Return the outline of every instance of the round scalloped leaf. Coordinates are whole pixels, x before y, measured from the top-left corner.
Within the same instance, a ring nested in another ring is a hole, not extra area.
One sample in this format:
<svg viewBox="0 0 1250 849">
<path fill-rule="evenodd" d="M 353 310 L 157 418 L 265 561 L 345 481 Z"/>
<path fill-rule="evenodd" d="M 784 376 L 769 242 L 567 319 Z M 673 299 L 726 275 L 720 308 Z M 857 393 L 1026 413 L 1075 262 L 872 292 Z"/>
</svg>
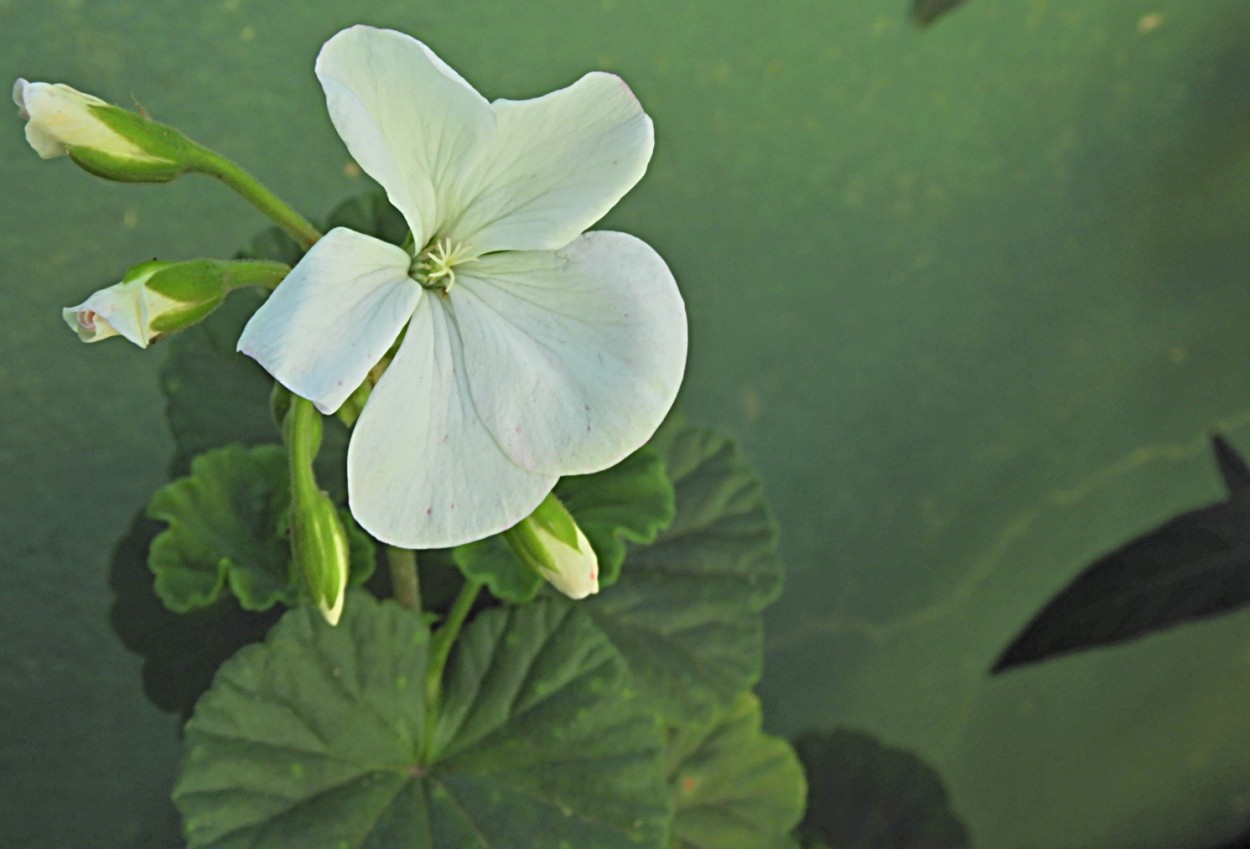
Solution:
<svg viewBox="0 0 1250 849">
<path fill-rule="evenodd" d="M 279 846 L 325 849 L 404 846 L 413 849 L 559 849 L 570 846 L 603 849 L 661 849 L 672 808 L 663 771 L 663 743 L 650 711 L 628 688 L 628 673 L 620 657 L 585 615 L 565 605 L 546 603 L 484 612 L 463 632 L 448 667 L 443 708 L 428 746 L 424 687 L 429 639 L 421 618 L 396 605 L 354 591 L 336 628 L 308 608 L 290 611 L 261 644 L 245 648 L 223 666 L 186 727 L 184 762 L 174 792 L 192 849 Z"/>
<path fill-rule="evenodd" d="M 579 604 L 588 610 L 628 662 L 638 690 L 673 725 L 705 722 L 757 682 L 762 668 L 762 611 L 781 591 L 782 569 L 777 553 L 777 528 L 766 506 L 759 478 L 746 466 L 732 441 L 711 430 L 686 426 L 678 421 L 666 425 L 653 442 L 663 457 L 675 489 L 677 511 L 673 523 L 650 545 L 631 549 L 618 582 L 609 590 Z"/>
<path fill-rule="evenodd" d="M 752 693 L 743 693 L 732 708 L 718 715 L 710 724 L 673 731 L 669 740 L 668 775 L 676 807 L 673 849 L 787 849 L 795 844 L 790 833 L 803 817 L 807 789 L 802 767 L 787 741 L 762 733 L 760 704 Z"/>
<path fill-rule="evenodd" d="M 644 446 L 616 465 L 598 473 L 562 478 L 555 487 L 556 494 L 576 520 L 598 557 L 600 586 L 608 587 L 618 579 L 626 553 L 626 543 L 649 543 L 672 522 L 675 514 L 674 489 L 667 476 L 663 458 L 649 446 Z M 518 558 L 500 534 L 480 541 L 457 547 L 453 552 L 456 563 L 467 577 L 486 584 L 498 599 L 518 603 L 532 600 L 546 582 L 542 577 Z"/>
<path fill-rule="evenodd" d="M 287 457 L 283 448 L 269 444 L 250 448 L 234 445 L 203 453 L 192 461 L 191 474 L 165 485 L 154 494 L 147 508 L 148 517 L 170 525 L 152 541 L 147 562 L 155 577 L 155 591 L 167 608 L 180 613 L 215 604 L 227 588 L 245 610 L 260 611 L 279 603 L 294 607 L 303 595 L 302 578 L 293 573 L 285 515 L 290 501 Z M 352 583 L 364 582 L 373 572 L 376 554 L 371 540 L 342 512 L 350 547 Z"/>
<path fill-rule="evenodd" d="M 114 547 L 108 580 L 115 599 L 110 610 L 110 624 L 126 648 L 143 658 L 142 681 L 148 700 L 163 711 L 189 716 L 197 698 L 207 689 L 218 666 L 242 646 L 259 640 L 279 618 L 281 610 L 276 607 L 264 612 L 245 612 L 232 597 L 225 597 L 209 607 L 182 613 L 168 611 L 154 590 L 154 576 L 146 564 L 151 542 L 164 526 L 145 517 L 140 510 L 127 532 Z"/>
</svg>

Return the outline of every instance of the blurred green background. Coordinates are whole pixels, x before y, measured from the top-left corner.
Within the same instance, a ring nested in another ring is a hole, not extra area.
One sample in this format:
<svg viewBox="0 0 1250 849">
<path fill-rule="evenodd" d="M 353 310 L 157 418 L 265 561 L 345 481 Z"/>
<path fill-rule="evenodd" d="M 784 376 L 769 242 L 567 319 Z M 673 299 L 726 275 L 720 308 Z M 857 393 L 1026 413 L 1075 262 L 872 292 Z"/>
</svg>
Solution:
<svg viewBox="0 0 1250 849">
<path fill-rule="evenodd" d="M 672 264 L 689 303 L 693 347 L 683 398 L 688 417 L 733 431 L 763 475 L 782 526 L 788 592 L 769 613 L 768 664 L 760 692 L 775 733 L 849 725 L 916 752 L 940 771 L 979 848 L 1205 847 L 1250 823 L 1250 615 L 1235 615 L 991 680 L 984 670 L 1030 615 L 1089 560 L 1174 513 L 1221 497 L 1204 438 L 1217 425 L 1250 449 L 1250 5 L 1241 0 L 975 0 L 924 32 L 907 20 L 906 0 L 592 0 L 361 2 L 0 0 L 0 78 L 60 81 L 151 113 L 240 161 L 312 217 L 365 188 L 329 124 L 311 63 L 332 32 L 360 20 L 420 36 L 488 96 L 536 96 L 597 67 L 623 74 L 656 121 L 658 149 L 649 175 L 606 222 L 650 240 Z M 137 664 L 108 630 L 106 572 L 111 545 L 163 476 L 170 450 L 154 375 L 162 355 L 115 342 L 84 348 L 58 314 L 142 259 L 229 255 L 266 223 L 223 188 L 193 177 L 163 188 L 110 185 L 28 150 L 15 114 L 0 137 L 3 356 L 0 361 L 0 530 L 7 545 L 0 633 L 0 846 L 170 846 L 167 793 L 177 762 L 176 724 L 143 701 Z"/>
</svg>

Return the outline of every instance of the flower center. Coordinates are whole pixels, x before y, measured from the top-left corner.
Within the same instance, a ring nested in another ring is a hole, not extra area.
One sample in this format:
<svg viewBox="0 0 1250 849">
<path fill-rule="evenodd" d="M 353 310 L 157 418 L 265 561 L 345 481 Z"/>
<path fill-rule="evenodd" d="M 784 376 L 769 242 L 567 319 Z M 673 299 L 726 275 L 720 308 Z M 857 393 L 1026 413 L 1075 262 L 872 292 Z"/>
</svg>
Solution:
<svg viewBox="0 0 1250 849">
<path fill-rule="evenodd" d="M 444 294 L 450 291 L 456 280 L 455 266 L 473 261 L 475 257 L 470 246 L 464 243 L 454 243 L 448 238 L 434 240 L 414 258 L 410 268 L 410 275 L 424 288 L 441 290 Z"/>
</svg>

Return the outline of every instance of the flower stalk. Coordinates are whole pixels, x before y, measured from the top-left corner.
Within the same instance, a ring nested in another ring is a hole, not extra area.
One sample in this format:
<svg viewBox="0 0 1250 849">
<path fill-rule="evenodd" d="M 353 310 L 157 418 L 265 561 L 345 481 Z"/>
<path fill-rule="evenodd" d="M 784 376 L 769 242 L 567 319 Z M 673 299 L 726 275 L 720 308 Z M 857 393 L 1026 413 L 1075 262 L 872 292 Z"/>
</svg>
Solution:
<svg viewBox="0 0 1250 849">
<path fill-rule="evenodd" d="M 445 669 L 452 648 L 483 585 L 478 581 L 466 580 L 441 627 L 431 637 L 426 678 L 426 712 L 423 750 L 420 759 L 420 763 L 429 763 L 433 753 L 431 749 L 442 704 L 442 686 Z"/>
<path fill-rule="evenodd" d="M 194 143 L 188 170 L 216 178 L 233 190 L 272 220 L 306 250 L 321 238 L 321 233 L 294 209 L 279 198 L 246 170 L 228 158 L 204 146 Z"/>
<path fill-rule="evenodd" d="M 419 613 L 422 609 L 422 605 L 417 566 L 416 552 L 412 550 L 388 545 L 386 553 L 394 597 L 402 606 Z"/>
</svg>

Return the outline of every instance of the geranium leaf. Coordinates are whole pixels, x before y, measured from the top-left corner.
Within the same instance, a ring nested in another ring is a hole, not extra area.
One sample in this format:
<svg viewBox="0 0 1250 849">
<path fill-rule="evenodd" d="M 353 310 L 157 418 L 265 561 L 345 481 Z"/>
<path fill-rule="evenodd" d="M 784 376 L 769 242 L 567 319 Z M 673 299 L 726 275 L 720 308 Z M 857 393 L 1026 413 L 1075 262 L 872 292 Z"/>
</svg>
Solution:
<svg viewBox="0 0 1250 849">
<path fill-rule="evenodd" d="M 872 736 L 857 732 L 837 730 L 826 733 L 806 734 L 794 745 L 806 771 L 808 786 L 807 811 L 799 830 L 808 846 L 820 843 L 839 849 L 965 849 L 969 844 L 968 832 L 961 821 L 950 811 L 947 793 L 936 771 L 907 751 L 884 746 Z"/>
<path fill-rule="evenodd" d="M 762 663 L 762 625 L 760 613 L 781 591 L 782 569 L 777 553 L 776 527 L 765 504 L 759 479 L 744 463 L 732 441 L 714 432 L 676 422 L 665 426 L 653 442 L 663 457 L 675 489 L 677 513 L 673 522 L 652 544 L 631 549 L 615 586 L 582 603 L 628 661 L 638 688 L 659 713 L 674 725 L 708 721 L 716 710 L 725 708 L 759 679 Z"/>
<path fill-rule="evenodd" d="M 790 833 L 803 817 L 806 792 L 804 772 L 792 748 L 785 740 L 762 733 L 759 701 L 752 693 L 743 693 L 733 706 L 707 724 L 672 731 L 669 739 L 668 774 L 676 809 L 672 849 L 784 849 L 793 845 Z"/>
<path fill-rule="evenodd" d="M 1215 437 L 1213 447 L 1217 466 L 1230 492 L 1229 500 L 1181 514 L 1095 561 L 1045 605 L 999 657 L 991 671 L 996 673 L 1062 654 L 1129 640 L 1189 621 L 1222 614 L 1250 604 L 1250 499 L 1246 493 L 1247 470 L 1245 462 L 1221 437 Z"/>
<path fill-rule="evenodd" d="M 250 448 L 234 445 L 204 453 L 192 462 L 190 475 L 171 482 L 154 493 L 147 510 L 147 517 L 167 523 L 170 527 L 153 539 L 147 563 L 156 577 L 154 590 L 170 610 L 182 612 L 215 604 L 228 589 L 245 610 L 260 611 L 279 603 L 292 607 L 302 596 L 301 576 L 293 574 L 285 516 L 290 500 L 287 453 L 279 446 L 265 445 Z M 376 554 L 372 543 L 345 511 L 342 515 L 351 550 L 351 583 L 364 582 L 373 572 Z"/>
<path fill-rule="evenodd" d="M 672 809 L 663 772 L 663 743 L 647 707 L 628 690 L 628 674 L 621 659 L 585 615 L 564 605 L 545 603 L 483 612 L 462 634 L 447 670 L 444 705 L 432 740 L 426 740 L 425 676 L 429 639 L 421 618 L 394 604 L 356 592 L 348 597 L 342 622 L 333 628 L 308 608 L 289 612 L 262 644 L 248 647 L 225 664 L 186 727 L 186 756 L 174 792 L 192 847 L 300 846 L 308 849 L 405 846 L 414 849 L 553 849 L 572 846 L 618 849 L 663 846 Z"/>
<path fill-rule="evenodd" d="M 142 679 L 147 698 L 160 709 L 188 717 L 196 700 L 208 687 L 218 666 L 239 648 L 261 638 L 278 619 L 282 609 L 276 607 L 264 612 L 244 611 L 232 597 L 224 597 L 211 606 L 179 614 L 169 611 L 154 591 L 154 576 L 147 564 L 150 543 L 165 526 L 138 514 L 124 537 L 115 545 L 108 578 L 114 596 L 109 622 L 124 645 L 143 658 Z"/>
<path fill-rule="evenodd" d="M 561 478 L 554 491 L 580 526 L 598 557 L 600 587 L 608 587 L 618 579 L 626 553 L 626 543 L 649 543 L 672 522 L 675 512 L 674 491 L 666 473 L 663 458 L 650 446 L 644 446 L 618 464 L 598 473 Z M 522 562 L 499 534 L 480 541 L 456 547 L 453 551 L 454 560 L 467 577 L 486 584 L 497 598 L 514 604 L 532 600 L 546 583 L 535 570 Z"/>
</svg>

